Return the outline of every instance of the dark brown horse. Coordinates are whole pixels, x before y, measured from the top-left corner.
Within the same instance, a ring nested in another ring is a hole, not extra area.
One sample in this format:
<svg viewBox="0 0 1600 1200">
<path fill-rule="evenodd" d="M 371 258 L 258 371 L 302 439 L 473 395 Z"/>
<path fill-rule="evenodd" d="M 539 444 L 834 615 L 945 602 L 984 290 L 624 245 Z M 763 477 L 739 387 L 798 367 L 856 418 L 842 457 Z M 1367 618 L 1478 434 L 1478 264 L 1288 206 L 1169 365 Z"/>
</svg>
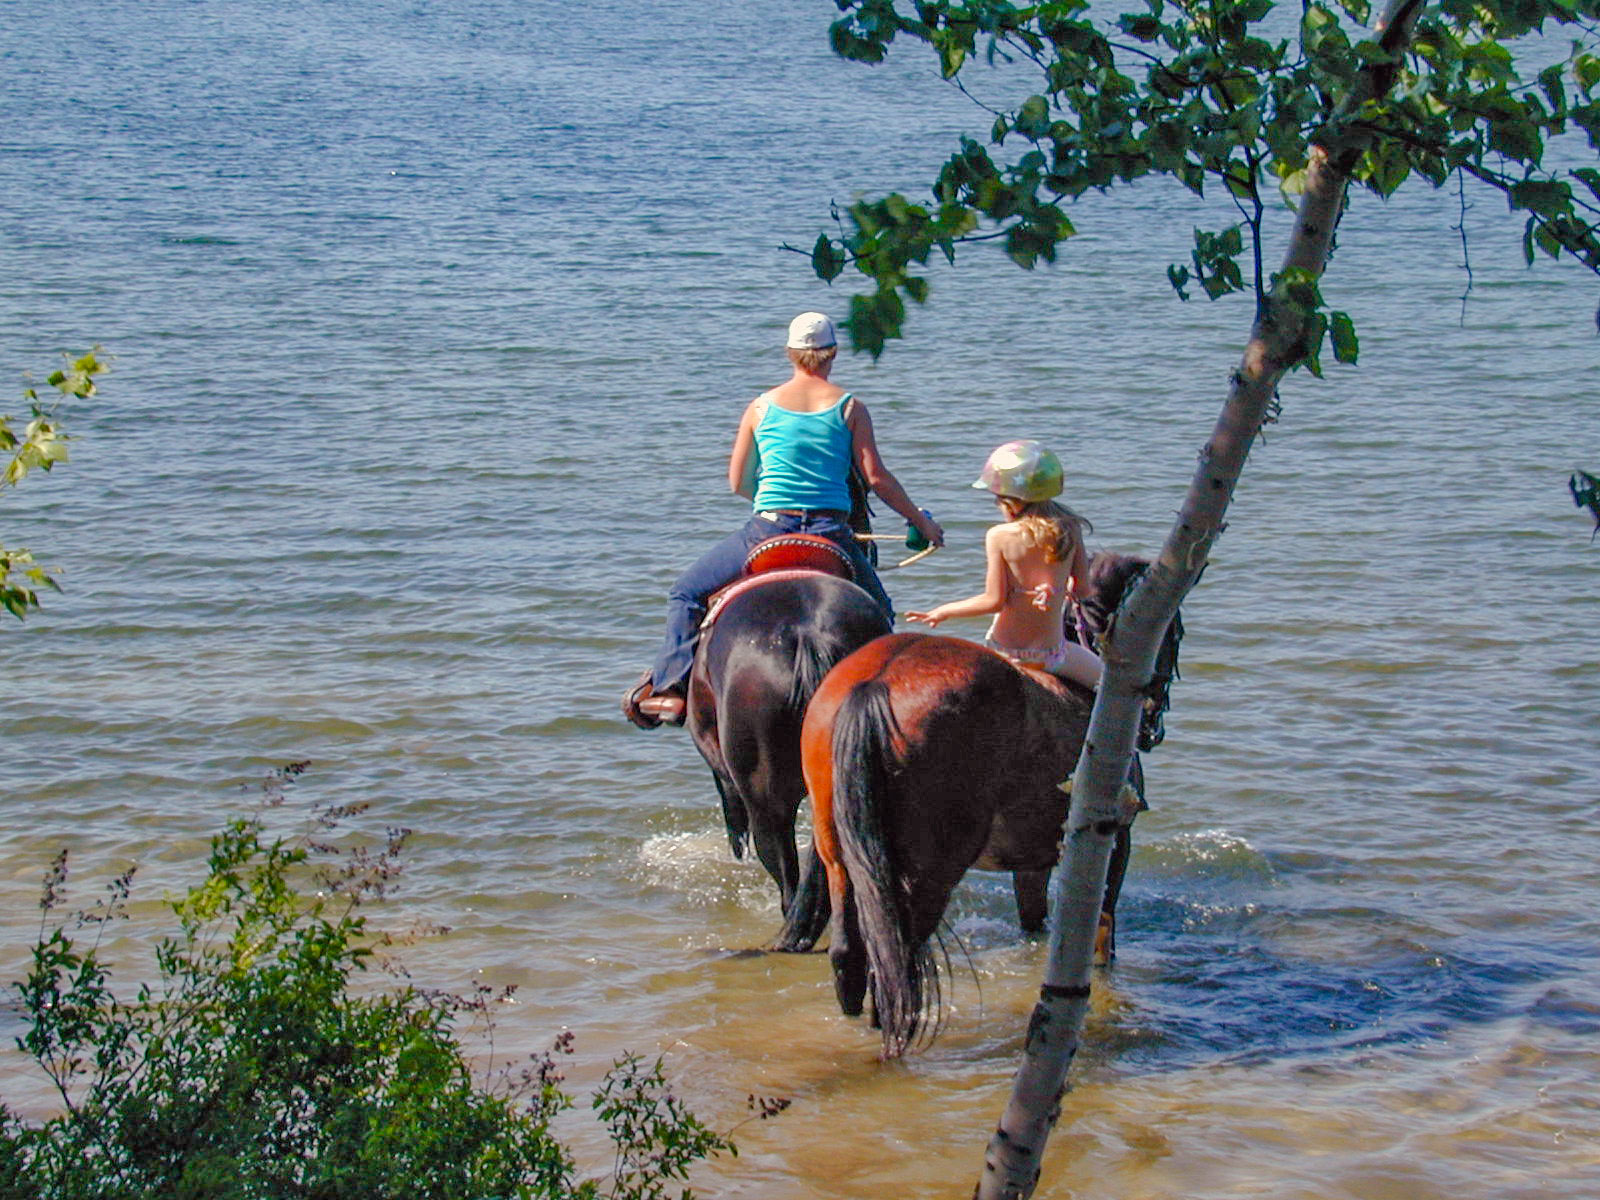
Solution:
<svg viewBox="0 0 1600 1200">
<path fill-rule="evenodd" d="M 848 560 L 829 563 L 830 546 L 823 539 L 792 535 L 757 546 L 752 565 L 759 572 L 777 556 L 781 567 L 737 584 L 710 612 L 698 646 L 687 693 L 687 726 L 717 785 L 732 852 L 741 859 L 752 841 L 758 858 L 778 885 L 786 925 L 772 947 L 779 950 L 810 949 L 826 925 L 829 911 L 820 866 L 811 852 L 802 871 L 795 840 L 796 813 L 806 794 L 799 752 L 801 723 L 808 701 L 830 669 L 851 651 L 891 631 L 891 623 L 864 589 L 844 578 L 820 569 L 792 569 L 793 561 L 848 572 Z"/>
<path fill-rule="evenodd" d="M 937 962 L 929 947 L 956 884 L 970 868 L 1012 871 L 1021 924 L 1029 931 L 1045 926 L 1047 880 L 1056 859 L 1069 801 L 1061 786 L 1076 764 L 1089 721 L 1092 694 L 1041 672 L 1022 669 L 974 642 L 949 637 L 906 633 L 876 640 L 839 662 L 814 695 L 802 731 L 801 756 L 814 817 L 814 848 L 826 873 L 832 912 L 829 952 L 838 1000 L 847 1016 L 861 1013 L 869 978 L 886 1058 L 904 1053 L 923 1025 L 929 993 L 938 994 Z M 1142 561 L 1098 555 L 1089 577 L 1099 603 L 1085 606 L 1105 618 Z M 1102 912 L 1099 956 L 1110 960 L 1115 907 L 1129 853 L 1131 811 L 1117 838 Z M 1177 622 L 1162 652 L 1160 694 L 1148 704 L 1141 748 L 1158 742 L 1166 685 L 1176 672 Z M 1132 782 L 1143 791 L 1137 764 Z"/>
</svg>

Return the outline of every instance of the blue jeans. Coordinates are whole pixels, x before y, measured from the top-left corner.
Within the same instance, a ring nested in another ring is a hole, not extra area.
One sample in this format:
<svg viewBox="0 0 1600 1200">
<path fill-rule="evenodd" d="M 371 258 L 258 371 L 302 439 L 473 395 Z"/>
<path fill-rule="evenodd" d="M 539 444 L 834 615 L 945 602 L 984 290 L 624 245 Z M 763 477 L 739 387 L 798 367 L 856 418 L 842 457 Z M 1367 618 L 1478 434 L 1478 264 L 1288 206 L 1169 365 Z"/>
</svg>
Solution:
<svg viewBox="0 0 1600 1200">
<path fill-rule="evenodd" d="M 845 551 L 854 567 L 857 583 L 871 595 L 892 623 L 894 608 L 863 548 L 843 518 L 815 512 L 807 515 L 780 515 L 771 520 L 753 515 L 742 528 L 721 541 L 685 571 L 670 590 L 665 637 L 652 669 L 651 680 L 653 691 L 681 690 L 690 674 L 701 625 L 711 594 L 740 577 L 748 552 L 765 539 L 789 533 L 805 533 L 825 537 Z"/>
</svg>

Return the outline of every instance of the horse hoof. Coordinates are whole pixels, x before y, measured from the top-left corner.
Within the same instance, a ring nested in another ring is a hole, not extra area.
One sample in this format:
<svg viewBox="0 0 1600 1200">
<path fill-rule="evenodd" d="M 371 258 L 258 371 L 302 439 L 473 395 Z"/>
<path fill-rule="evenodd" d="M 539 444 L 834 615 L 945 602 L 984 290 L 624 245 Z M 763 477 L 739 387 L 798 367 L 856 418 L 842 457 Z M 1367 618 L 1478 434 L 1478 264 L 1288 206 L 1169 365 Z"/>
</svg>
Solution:
<svg viewBox="0 0 1600 1200">
<path fill-rule="evenodd" d="M 1093 965 L 1100 968 L 1110 968 L 1115 958 L 1115 920 L 1102 913 L 1099 920 L 1094 944 Z"/>
</svg>

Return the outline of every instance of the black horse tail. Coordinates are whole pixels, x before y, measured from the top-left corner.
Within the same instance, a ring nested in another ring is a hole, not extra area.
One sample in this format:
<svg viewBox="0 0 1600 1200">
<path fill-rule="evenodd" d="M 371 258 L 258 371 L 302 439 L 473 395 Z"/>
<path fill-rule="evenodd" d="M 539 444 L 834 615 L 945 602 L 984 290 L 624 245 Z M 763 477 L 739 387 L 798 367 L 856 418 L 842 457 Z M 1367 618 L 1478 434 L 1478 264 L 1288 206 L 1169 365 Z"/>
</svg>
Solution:
<svg viewBox="0 0 1600 1200">
<path fill-rule="evenodd" d="M 825 676 L 848 650 L 837 646 L 831 640 L 813 633 L 801 632 L 795 643 L 792 680 L 789 703 L 796 715 L 803 713 Z"/>
<path fill-rule="evenodd" d="M 936 961 L 926 946 L 911 947 L 904 889 L 897 884 L 884 832 L 881 808 L 891 789 L 892 739 L 898 728 L 890 705 L 888 687 L 877 679 L 855 685 L 841 705 L 833 724 L 833 813 L 840 849 L 853 890 L 859 930 L 871 971 L 874 1014 L 882 1034 L 885 1058 L 900 1057 L 915 1040 L 924 1020 L 925 983 L 936 972 Z"/>
</svg>

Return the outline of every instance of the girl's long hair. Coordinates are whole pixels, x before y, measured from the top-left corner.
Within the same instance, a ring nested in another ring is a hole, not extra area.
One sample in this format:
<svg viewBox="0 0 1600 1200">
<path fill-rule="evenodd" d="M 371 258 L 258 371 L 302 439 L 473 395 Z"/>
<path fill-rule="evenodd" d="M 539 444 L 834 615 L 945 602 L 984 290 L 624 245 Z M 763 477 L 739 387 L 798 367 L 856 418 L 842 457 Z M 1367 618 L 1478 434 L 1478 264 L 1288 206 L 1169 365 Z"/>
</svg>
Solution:
<svg viewBox="0 0 1600 1200">
<path fill-rule="evenodd" d="M 1029 546 L 1042 548 L 1048 563 L 1070 562 L 1076 565 L 1083 550 L 1083 536 L 1093 531 L 1093 526 L 1088 520 L 1057 501 L 1047 500 L 1025 503 L 1012 499 L 1016 515 L 1011 518 Z"/>
</svg>

